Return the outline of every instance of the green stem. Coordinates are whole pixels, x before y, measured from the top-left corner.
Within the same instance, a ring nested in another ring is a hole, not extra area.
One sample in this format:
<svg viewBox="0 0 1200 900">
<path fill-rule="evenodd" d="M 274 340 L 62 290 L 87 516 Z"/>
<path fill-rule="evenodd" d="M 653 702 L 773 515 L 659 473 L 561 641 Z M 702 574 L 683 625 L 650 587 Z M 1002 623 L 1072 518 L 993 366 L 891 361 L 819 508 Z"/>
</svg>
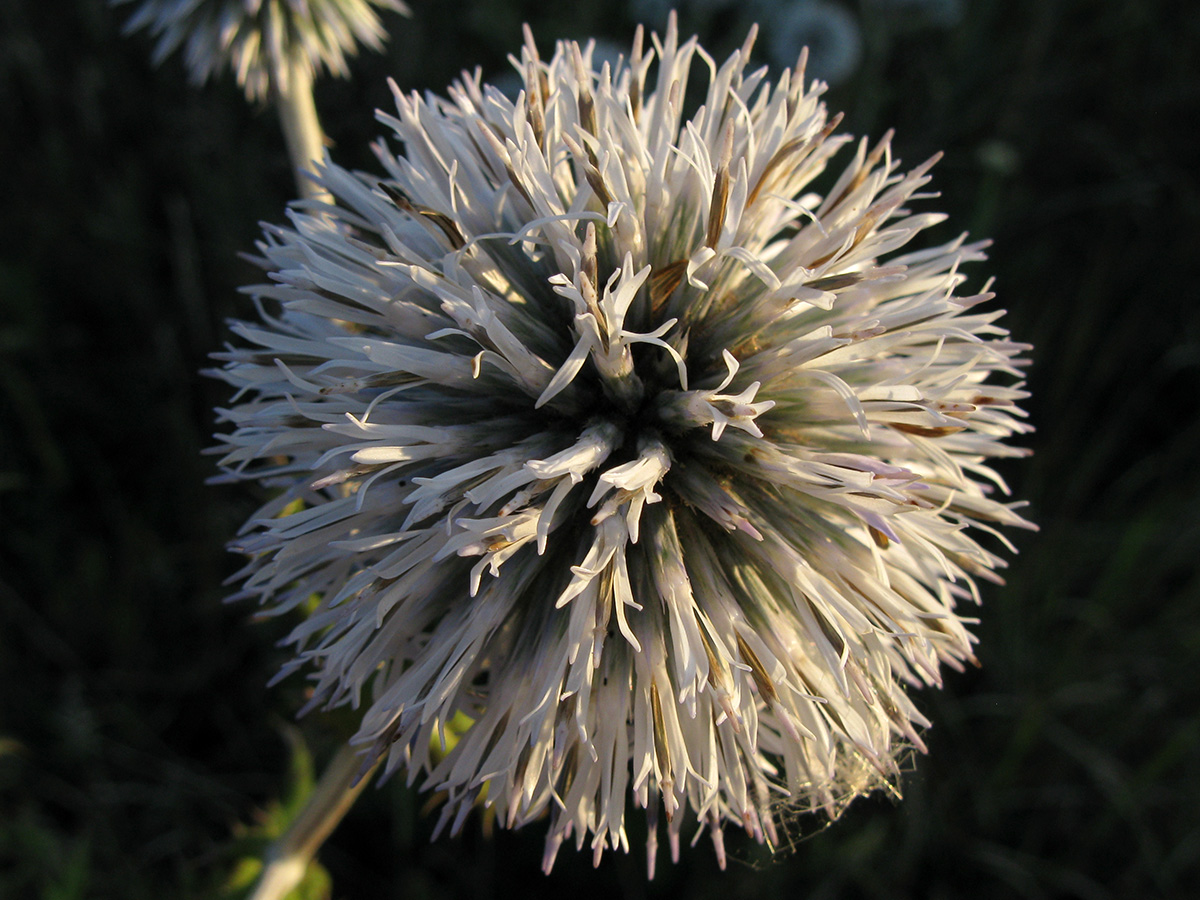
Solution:
<svg viewBox="0 0 1200 900">
<path fill-rule="evenodd" d="M 283 76 L 275 78 L 273 94 L 300 195 L 304 198 L 332 202 L 331 195 L 304 173 L 315 172 L 314 162 L 318 163 L 323 160 L 324 146 L 324 135 L 320 125 L 314 100 L 312 74 L 303 60 L 296 58 L 285 63 L 286 71 Z"/>
<path fill-rule="evenodd" d="M 361 757 L 349 744 L 343 745 L 322 774 L 307 803 L 284 834 L 273 843 L 265 856 L 263 873 L 249 900 L 280 900 L 300 883 L 313 856 L 349 810 L 374 773 L 375 765 L 363 774 Z"/>
</svg>

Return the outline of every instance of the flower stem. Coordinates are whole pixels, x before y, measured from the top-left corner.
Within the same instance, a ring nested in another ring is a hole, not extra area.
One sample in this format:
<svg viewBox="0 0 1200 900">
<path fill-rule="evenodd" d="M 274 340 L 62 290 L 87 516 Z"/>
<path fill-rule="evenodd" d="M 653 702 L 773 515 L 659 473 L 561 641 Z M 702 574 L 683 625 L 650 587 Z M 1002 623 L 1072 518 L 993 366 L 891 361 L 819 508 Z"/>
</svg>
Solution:
<svg viewBox="0 0 1200 900">
<path fill-rule="evenodd" d="M 300 195 L 306 199 L 333 202 L 330 194 L 308 176 L 317 170 L 313 163 L 323 161 L 324 136 L 317 114 L 313 93 L 313 76 L 306 62 L 299 58 L 292 58 L 283 63 L 284 71 L 274 79 L 273 94 Z"/>
<path fill-rule="evenodd" d="M 361 756 L 348 744 L 342 746 L 324 771 L 307 802 L 285 833 L 272 844 L 265 855 L 263 873 L 249 900 L 280 900 L 301 882 L 311 859 L 349 810 L 370 779 L 376 766 L 363 773 Z"/>
</svg>

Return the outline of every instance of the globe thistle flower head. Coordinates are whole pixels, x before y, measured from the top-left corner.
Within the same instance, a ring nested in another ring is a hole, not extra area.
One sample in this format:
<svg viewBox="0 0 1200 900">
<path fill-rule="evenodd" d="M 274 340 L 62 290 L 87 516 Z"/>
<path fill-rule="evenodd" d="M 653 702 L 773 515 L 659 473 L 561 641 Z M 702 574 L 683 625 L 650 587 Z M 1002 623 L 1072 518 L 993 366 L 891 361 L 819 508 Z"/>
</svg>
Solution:
<svg viewBox="0 0 1200 900">
<path fill-rule="evenodd" d="M 157 39 L 153 57 L 156 65 L 180 47 L 193 82 L 202 84 L 228 64 L 232 69 L 250 101 L 265 99 L 281 79 L 286 79 L 292 64 L 302 64 L 312 76 L 322 67 L 344 78 L 348 73 L 346 57 L 356 52 L 358 42 L 379 51 L 387 34 L 375 8 L 409 13 L 402 0 L 142 0 L 125 25 L 127 34 L 145 28 Z M 123 5 L 134 0 L 109 0 L 114 5 Z"/>
<path fill-rule="evenodd" d="M 647 48 L 639 31 L 628 60 L 592 69 L 590 47 L 561 42 L 546 61 L 529 38 L 517 64 L 526 85 L 513 101 L 468 74 L 444 98 L 395 92 L 396 114 L 379 114 L 404 151 L 377 145 L 382 178 L 326 165 L 321 177 L 336 204 L 292 209 L 290 227 L 268 227 L 259 249 L 271 283 L 253 288 L 259 321 L 237 323 L 219 375 L 236 389 L 220 451 L 227 480 L 256 480 L 274 492 L 233 545 L 249 557 L 240 591 L 279 613 L 319 600 L 289 637 L 297 656 L 285 670 L 310 672 L 313 707 L 360 706 L 360 752 L 446 798 L 439 826 L 456 831 L 480 800 L 509 828 L 547 818 L 546 870 L 563 842 L 627 850 L 627 800 L 648 815 L 650 874 L 661 827 L 675 857 L 686 820 L 709 829 L 721 862 L 726 824 L 773 844 L 778 809 L 839 811 L 851 798 L 888 782 L 927 722 L 907 693 L 974 659 L 967 608 L 1003 561 L 976 539 L 1024 522 L 989 459 L 1024 455 L 1003 440 L 1028 430 L 1020 413 L 1022 353 L 986 306 L 991 293 L 961 293 L 963 265 L 983 259 L 984 244 L 960 239 L 914 251 L 905 246 L 943 216 L 906 209 L 922 197 L 934 159 L 905 172 L 885 138 L 873 144 L 841 135 L 800 65 L 774 80 L 747 66 L 754 35 L 722 65 L 675 32 L 674 22 Z M 696 73 L 704 103 L 686 118 L 683 97 Z M 456 714 L 472 722 L 454 741 L 444 737 Z"/>
</svg>

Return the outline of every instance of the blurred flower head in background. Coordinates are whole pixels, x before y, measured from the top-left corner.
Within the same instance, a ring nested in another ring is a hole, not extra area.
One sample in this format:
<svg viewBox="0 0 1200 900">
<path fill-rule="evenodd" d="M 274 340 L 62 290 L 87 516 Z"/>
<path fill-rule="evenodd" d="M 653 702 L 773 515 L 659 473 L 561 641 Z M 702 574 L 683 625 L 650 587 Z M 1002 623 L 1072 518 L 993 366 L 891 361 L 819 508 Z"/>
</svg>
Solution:
<svg viewBox="0 0 1200 900">
<path fill-rule="evenodd" d="M 322 67 L 343 78 L 347 73 L 346 56 L 355 54 L 358 42 L 378 51 L 387 34 L 374 8 L 406 13 L 408 9 L 401 0 L 109 0 L 115 6 L 135 2 L 140 3 L 125 25 L 126 34 L 145 28 L 156 40 L 153 60 L 158 63 L 182 46 L 185 64 L 194 83 L 201 84 L 228 65 L 251 101 L 267 99 L 275 79 L 285 78 L 293 63 L 304 63 L 312 76 Z"/>
<path fill-rule="evenodd" d="M 918 24 L 927 24 L 945 27 L 954 26 L 961 21 L 963 10 L 962 0 L 873 0 L 876 11 L 882 14 L 902 17 Z"/>
<path fill-rule="evenodd" d="M 863 40 L 858 18 L 845 6 L 823 0 L 752 0 L 745 4 L 735 0 L 629 0 L 630 11 L 637 22 L 663 22 L 673 8 L 685 12 L 691 20 L 711 25 L 719 16 L 723 22 L 731 16 L 746 23 L 758 22 L 765 32 L 765 50 L 772 64 L 781 68 L 794 65 L 801 50 L 807 50 L 808 74 L 836 86 L 854 74 L 862 59 Z M 878 0 L 882 3 L 931 3 L 939 0 Z"/>
<path fill-rule="evenodd" d="M 856 16 L 844 6 L 819 0 L 802 0 L 798 2 L 775 2 L 760 0 L 763 20 L 769 17 L 771 23 L 766 42 L 769 58 L 777 66 L 793 65 L 801 48 L 808 48 L 810 74 L 834 85 L 841 83 L 856 71 L 862 58 L 862 36 Z"/>
<path fill-rule="evenodd" d="M 708 17 L 732 10 L 742 5 L 735 0 L 629 0 L 630 11 L 635 19 L 642 22 L 653 23 L 665 22 L 672 11 L 694 17 Z"/>
<path fill-rule="evenodd" d="M 510 828 L 547 816 L 546 870 L 564 841 L 627 850 L 626 799 L 648 815 L 650 874 L 662 819 L 674 857 L 689 814 L 709 829 L 721 862 L 724 823 L 774 843 L 778 810 L 839 812 L 850 799 L 889 781 L 927 723 L 907 693 L 974 659 L 964 606 L 978 602 L 976 579 L 996 580 L 1001 560 L 975 539 L 1000 525 L 1027 526 L 988 459 L 1025 455 L 1003 441 L 1027 430 L 1019 407 L 1024 346 L 1009 340 L 984 292 L 957 293 L 986 245 L 958 239 L 910 252 L 902 248 L 943 216 L 914 211 L 935 159 L 905 172 L 885 136 L 873 144 L 841 134 L 802 71 L 746 70 L 754 37 L 719 66 L 692 40 L 680 42 L 674 22 L 646 48 L 640 30 L 627 60 L 595 67 L 590 48 L 561 42 L 546 62 L 529 37 L 518 62 L 525 88 L 514 100 L 467 75 L 442 98 L 395 92 L 396 115 L 379 114 L 404 151 L 377 144 L 382 179 L 326 164 L 320 178 L 337 203 L 294 205 L 288 227 L 268 227 L 258 250 L 270 282 L 252 289 L 258 319 L 238 324 L 218 375 L 236 389 L 219 450 L 226 481 L 258 481 L 272 494 L 232 546 L 249 557 L 240 594 L 281 613 L 317 602 L 289 636 L 297 655 L 284 671 L 311 671 L 314 707 L 363 707 L 355 745 L 445 798 L 441 822 L 455 832 L 482 798 Z M 701 108 L 685 117 L 685 88 L 695 75 L 705 96 Z M 446 739 L 455 716 L 472 724 Z"/>
</svg>

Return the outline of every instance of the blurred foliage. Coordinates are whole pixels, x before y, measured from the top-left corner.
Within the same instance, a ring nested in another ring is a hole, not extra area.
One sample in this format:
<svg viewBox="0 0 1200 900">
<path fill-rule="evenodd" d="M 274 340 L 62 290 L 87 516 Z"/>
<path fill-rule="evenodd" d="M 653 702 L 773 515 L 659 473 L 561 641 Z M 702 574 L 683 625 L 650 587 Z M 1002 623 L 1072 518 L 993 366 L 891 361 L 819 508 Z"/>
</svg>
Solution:
<svg viewBox="0 0 1200 900">
<path fill-rule="evenodd" d="M 933 181 L 953 227 L 996 238 L 990 264 L 1011 330 L 1037 346 L 1031 377 L 1034 459 L 1004 469 L 1043 532 L 1021 537 L 1006 589 L 987 591 L 979 631 L 982 667 L 918 698 L 936 725 L 903 785 L 905 801 L 860 800 L 835 827 L 796 822 L 795 845 L 772 856 L 729 835 L 738 865 L 721 877 L 703 846 L 646 885 L 640 846 L 591 870 L 590 854 L 562 853 L 553 877 L 541 876 L 538 828 L 427 842 L 434 820 L 400 776 L 368 792 L 321 853 L 337 897 L 412 899 L 512 895 L 738 898 L 802 893 L 806 898 L 1181 898 L 1200 895 L 1200 579 L 1200 313 L 1191 266 L 1200 229 L 1200 181 L 1187 122 L 1200 113 L 1200 17 L 1188 1 L 972 0 L 954 24 L 936 26 L 886 10 L 887 0 L 843 0 L 862 24 L 863 66 L 829 95 L 853 132 L 875 135 L 896 126 L 898 153 L 911 163 L 945 149 Z M 192 91 L 176 59 L 151 70 L 147 40 L 119 37 L 121 17 L 98 0 L 0 3 L 0 170 L 6 174 L 0 257 L 0 899 L 215 897 L 234 869 L 238 824 L 268 809 L 267 824 L 290 809 L 289 755 L 277 732 L 304 700 L 302 678 L 264 687 L 282 659 L 283 622 L 250 623 L 254 610 L 222 604 L 222 582 L 237 566 L 221 547 L 254 505 L 245 491 L 205 487 L 213 407 L 226 399 L 219 385 L 196 375 L 222 340 L 223 319 L 247 309 L 236 288 L 259 277 L 237 254 L 252 248 L 260 220 L 280 220 L 291 186 L 282 141 L 269 113 L 247 107 L 231 78 Z M 369 169 L 378 128 L 369 111 L 390 105 L 387 76 L 404 88 L 440 90 L 465 66 L 500 75 L 528 20 L 546 52 L 553 36 L 628 38 L 633 26 L 624 6 L 414 0 L 412 20 L 393 19 L 388 54 L 360 56 L 353 81 L 321 81 L 317 97 L 340 162 Z M 684 31 L 698 30 L 718 58 L 741 42 L 744 23 L 727 3 L 685 3 Z M 306 742 L 322 760 L 348 728 L 344 715 L 302 721 Z"/>
</svg>

